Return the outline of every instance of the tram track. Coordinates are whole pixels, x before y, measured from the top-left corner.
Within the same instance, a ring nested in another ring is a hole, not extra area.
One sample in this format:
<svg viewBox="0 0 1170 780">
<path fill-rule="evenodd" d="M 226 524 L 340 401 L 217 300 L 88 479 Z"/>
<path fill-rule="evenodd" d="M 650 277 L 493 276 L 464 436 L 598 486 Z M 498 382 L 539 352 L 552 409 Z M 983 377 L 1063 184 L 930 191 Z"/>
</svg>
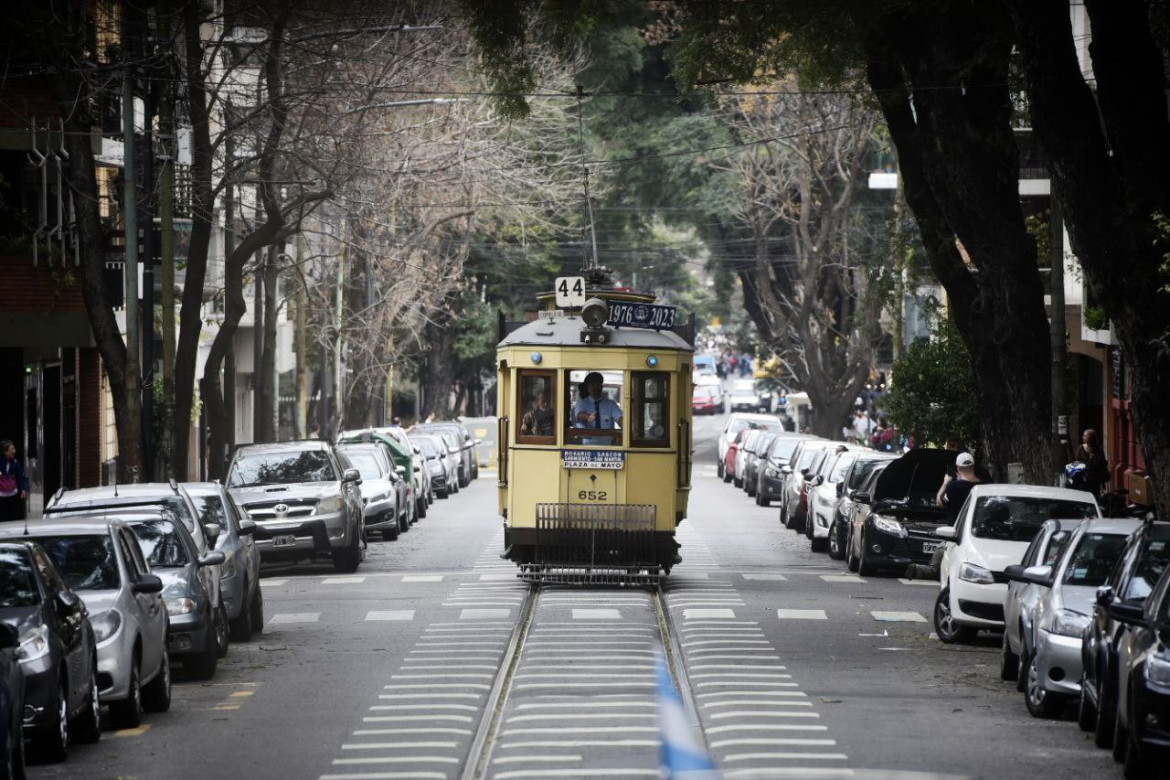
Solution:
<svg viewBox="0 0 1170 780">
<path fill-rule="evenodd" d="M 466 780 L 569 776 L 582 771 L 628 777 L 657 776 L 659 759 L 656 675 L 658 659 L 664 660 L 697 731 L 699 720 L 679 648 L 680 642 L 661 588 L 586 589 L 534 584 L 528 588 L 477 729 L 461 776 Z M 582 762 L 583 751 L 588 751 L 588 766 Z"/>
</svg>

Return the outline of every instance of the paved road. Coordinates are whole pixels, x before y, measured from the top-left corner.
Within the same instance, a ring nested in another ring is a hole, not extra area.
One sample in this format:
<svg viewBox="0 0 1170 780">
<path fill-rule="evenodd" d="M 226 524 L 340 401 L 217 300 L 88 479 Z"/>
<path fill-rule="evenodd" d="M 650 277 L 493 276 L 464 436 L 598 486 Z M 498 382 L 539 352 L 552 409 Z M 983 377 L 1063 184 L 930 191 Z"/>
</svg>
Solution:
<svg viewBox="0 0 1170 780">
<path fill-rule="evenodd" d="M 915 773 L 992 778 L 1120 778 L 1107 752 L 1095 750 L 1070 719 L 1045 722 L 1028 717 L 1020 694 L 997 678 L 998 636 L 969 647 L 945 647 L 931 636 L 930 613 L 936 587 L 884 577 L 859 578 L 777 525 L 777 510 L 763 508 L 715 477 L 713 443 L 723 416 L 696 420 L 697 449 L 691 517 L 680 528 L 684 559 L 664 591 L 707 742 L 726 777 L 916 777 Z M 234 646 L 211 683 L 177 681 L 173 709 L 132 732 L 106 732 L 99 745 L 76 747 L 67 764 L 32 766 L 29 777 L 112 778 L 250 777 L 357 780 L 460 777 L 511 633 L 527 597 L 510 564 L 501 560 L 493 474 L 486 472 L 466 490 L 435 505 L 426 519 L 395 543 L 374 543 L 357 576 L 336 576 L 326 567 L 299 567 L 270 572 L 263 582 L 268 619 L 263 637 Z M 488 775 L 502 779 L 531 777 L 654 776 L 656 749 L 652 702 L 653 604 L 645 590 L 542 590 L 512 696 L 503 712 Z"/>
</svg>

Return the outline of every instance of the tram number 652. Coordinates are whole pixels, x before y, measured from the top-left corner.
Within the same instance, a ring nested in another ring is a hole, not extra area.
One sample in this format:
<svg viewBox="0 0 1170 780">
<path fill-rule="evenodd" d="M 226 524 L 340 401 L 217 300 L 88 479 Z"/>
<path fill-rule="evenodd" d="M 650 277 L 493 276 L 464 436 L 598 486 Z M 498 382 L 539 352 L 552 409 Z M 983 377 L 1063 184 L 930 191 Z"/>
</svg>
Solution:
<svg viewBox="0 0 1170 780">
<path fill-rule="evenodd" d="M 591 491 L 581 490 L 578 494 L 578 500 L 603 501 L 607 500 L 607 491 Z"/>
</svg>

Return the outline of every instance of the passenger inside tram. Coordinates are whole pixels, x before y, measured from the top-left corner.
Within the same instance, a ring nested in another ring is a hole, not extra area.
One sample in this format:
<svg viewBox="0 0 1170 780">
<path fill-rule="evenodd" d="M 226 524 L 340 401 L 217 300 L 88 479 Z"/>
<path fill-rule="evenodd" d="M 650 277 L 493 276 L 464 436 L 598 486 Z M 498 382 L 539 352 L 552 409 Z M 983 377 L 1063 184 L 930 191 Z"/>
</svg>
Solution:
<svg viewBox="0 0 1170 780">
<path fill-rule="evenodd" d="M 530 436 L 554 436 L 554 426 L 555 412 L 551 403 L 551 390 L 546 387 L 538 393 L 535 401 L 524 415 L 521 426 L 521 433 Z"/>
<path fill-rule="evenodd" d="M 522 413 L 518 434 L 530 443 L 547 444 L 555 442 L 555 421 L 556 417 L 555 398 L 555 375 L 552 371 L 528 372 L 521 377 L 519 402 Z"/>
</svg>

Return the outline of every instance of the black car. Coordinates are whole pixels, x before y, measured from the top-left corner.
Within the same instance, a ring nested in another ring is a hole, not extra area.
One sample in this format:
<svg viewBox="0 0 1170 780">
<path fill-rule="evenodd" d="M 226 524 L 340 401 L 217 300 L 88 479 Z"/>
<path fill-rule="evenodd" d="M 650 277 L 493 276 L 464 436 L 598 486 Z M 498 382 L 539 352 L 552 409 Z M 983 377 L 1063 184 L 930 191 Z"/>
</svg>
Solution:
<svg viewBox="0 0 1170 780">
<path fill-rule="evenodd" d="M 766 451 L 762 452 L 757 470 L 758 474 L 756 490 L 756 504 L 760 506 L 770 506 L 772 501 L 782 499 L 785 475 L 782 470 L 789 462 L 799 443 L 808 437 L 804 435 L 780 432 L 776 437 Z"/>
<path fill-rule="evenodd" d="M 947 510 L 936 505 L 937 492 L 945 477 L 947 466 L 954 463 L 957 453 L 950 450 L 924 448 L 912 450 L 899 458 L 888 463 L 869 491 L 858 491 L 853 500 L 858 504 L 851 523 L 850 540 L 847 546 L 848 568 L 864 575 L 884 571 L 904 571 L 909 564 L 929 564 L 935 551 L 941 543 L 934 535 L 934 528 L 947 524 Z"/>
<path fill-rule="evenodd" d="M 1107 608 L 1110 617 L 1124 626 L 1117 645 L 1115 726 L 1113 740 L 1113 757 L 1125 763 L 1125 778 L 1164 777 L 1164 753 L 1170 749 L 1170 567 L 1166 567 L 1152 592 L 1143 604 L 1128 603 L 1122 599 L 1115 599 Z"/>
<path fill-rule="evenodd" d="M 0 720 L 4 725 L 4 739 L 0 746 L 0 778 L 11 779 L 24 777 L 25 756 L 22 729 L 25 683 L 17 656 L 19 637 L 15 629 L 4 623 L 0 623 Z"/>
<path fill-rule="evenodd" d="M 0 543 L 0 620 L 15 630 L 18 636 L 20 665 L 25 679 L 24 735 L 50 760 L 64 760 L 70 741 L 95 743 L 101 734 L 96 642 L 85 605 L 67 584 L 45 552 L 35 542 Z"/>
<path fill-rule="evenodd" d="M 849 525 L 851 516 L 854 510 L 854 496 L 863 489 L 865 483 L 875 470 L 880 471 L 884 464 L 896 458 L 892 455 L 876 452 L 866 452 L 860 454 L 853 462 L 846 473 L 844 478 L 838 485 L 838 493 L 840 497 L 830 523 L 828 545 L 828 553 L 831 558 L 838 560 L 845 560 L 849 534 Z"/>
</svg>

